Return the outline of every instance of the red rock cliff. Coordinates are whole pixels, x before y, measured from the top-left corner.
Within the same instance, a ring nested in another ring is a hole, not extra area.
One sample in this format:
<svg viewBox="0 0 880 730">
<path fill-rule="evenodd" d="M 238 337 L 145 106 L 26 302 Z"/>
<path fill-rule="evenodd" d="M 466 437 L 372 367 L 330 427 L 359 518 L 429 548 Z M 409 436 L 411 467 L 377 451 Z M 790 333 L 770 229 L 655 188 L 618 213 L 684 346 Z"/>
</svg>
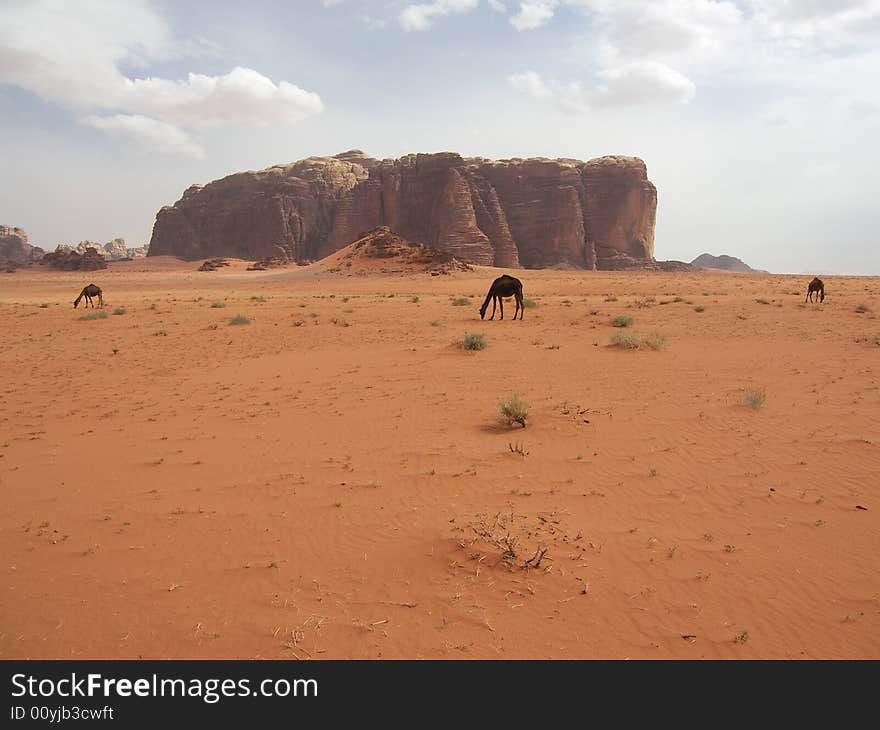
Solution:
<svg viewBox="0 0 880 730">
<path fill-rule="evenodd" d="M 481 158 L 466 159 L 454 153 L 414 154 L 394 160 L 375 160 L 356 150 L 332 157 L 315 157 L 258 171 L 235 174 L 204 186 L 191 186 L 177 203 L 158 211 L 148 254 L 173 255 L 188 259 L 227 257 L 260 259 L 278 255 L 280 250 L 295 261 L 321 259 L 357 239 L 364 231 L 386 225 L 404 238 L 444 250 L 458 258 L 489 266 L 539 268 L 562 265 L 580 268 L 621 268 L 652 265 L 656 191 L 640 158 L 605 157 L 587 162 L 567 159 L 517 159 L 494 161 Z"/>
</svg>

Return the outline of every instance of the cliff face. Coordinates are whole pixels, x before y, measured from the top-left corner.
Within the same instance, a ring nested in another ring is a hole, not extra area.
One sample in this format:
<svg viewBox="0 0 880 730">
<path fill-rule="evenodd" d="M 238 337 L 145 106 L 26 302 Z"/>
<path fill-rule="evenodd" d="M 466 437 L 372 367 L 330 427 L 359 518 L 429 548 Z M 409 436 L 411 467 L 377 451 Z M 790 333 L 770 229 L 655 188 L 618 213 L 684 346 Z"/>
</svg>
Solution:
<svg viewBox="0 0 880 730">
<path fill-rule="evenodd" d="M 283 254 L 296 261 L 320 259 L 358 239 L 364 231 L 386 225 L 405 239 L 441 249 L 462 260 L 502 267 L 542 268 L 558 265 L 594 269 L 652 265 L 656 189 L 648 180 L 644 163 L 637 158 L 605 157 L 590 161 L 537 159 L 493 161 L 482 158 L 465 159 L 455 153 L 413 154 L 394 160 L 375 160 L 356 150 L 332 157 L 316 157 L 255 172 L 239 173 L 203 186 L 191 186 L 179 201 L 158 211 L 148 255 L 175 255 L 189 260 L 222 256 L 261 259 Z"/>
<path fill-rule="evenodd" d="M 0 262 L 18 265 L 26 265 L 39 260 L 44 253 L 42 248 L 33 246 L 28 243 L 28 237 L 24 229 L 0 224 Z"/>
</svg>

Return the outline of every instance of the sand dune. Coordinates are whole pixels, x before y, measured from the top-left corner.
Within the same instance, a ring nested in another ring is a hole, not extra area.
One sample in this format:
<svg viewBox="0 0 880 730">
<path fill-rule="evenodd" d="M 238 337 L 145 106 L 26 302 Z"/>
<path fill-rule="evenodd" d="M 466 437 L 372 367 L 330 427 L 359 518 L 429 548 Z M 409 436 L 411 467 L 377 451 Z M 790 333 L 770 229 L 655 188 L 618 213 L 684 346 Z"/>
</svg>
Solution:
<svg viewBox="0 0 880 730">
<path fill-rule="evenodd" d="M 0 658 L 880 658 L 880 380 L 880 280 L 825 276 L 826 302 L 803 305 L 808 276 L 519 271 L 529 305 L 522 320 L 480 321 L 477 311 L 497 268 L 440 275 L 337 276 L 300 267 L 249 273 L 241 260 L 215 273 L 165 258 L 130 261 L 88 275 L 25 269 L 0 279 L 0 548 L 5 589 L 0 600 Z M 86 320 L 70 303 L 89 280 L 104 288 L 106 319 Z M 516 392 L 532 405 L 526 428 L 498 425 L 498 402 Z M 662 333 L 667 348 L 627 350 L 607 345 L 619 332 Z M 484 333 L 486 349 L 467 353 L 455 345 L 467 333 Z M 749 388 L 765 394 L 761 409 L 742 404 Z M 616 315 L 633 317 L 630 328 L 612 327 Z"/>
</svg>

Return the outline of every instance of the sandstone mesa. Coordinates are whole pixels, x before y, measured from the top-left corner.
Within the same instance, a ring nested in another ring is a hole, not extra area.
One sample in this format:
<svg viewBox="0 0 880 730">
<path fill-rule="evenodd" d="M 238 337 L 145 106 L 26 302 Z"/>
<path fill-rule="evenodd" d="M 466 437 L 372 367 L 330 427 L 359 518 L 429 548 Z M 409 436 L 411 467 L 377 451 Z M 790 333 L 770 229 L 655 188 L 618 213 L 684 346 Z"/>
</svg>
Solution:
<svg viewBox="0 0 880 730">
<path fill-rule="evenodd" d="M 357 240 L 364 232 L 385 226 L 406 240 L 439 249 L 464 262 L 509 268 L 640 269 L 661 268 L 653 257 L 657 190 L 647 177 L 645 162 L 635 157 L 607 156 L 585 162 L 572 159 L 509 159 L 463 158 L 458 153 L 410 154 L 397 159 L 375 160 L 356 149 L 331 157 L 310 157 L 290 164 L 234 174 L 208 184 L 190 186 L 173 206 L 164 206 L 157 214 L 149 249 L 149 256 L 171 255 L 190 260 L 224 257 L 258 260 L 281 259 L 300 263 L 322 259 Z"/>
</svg>

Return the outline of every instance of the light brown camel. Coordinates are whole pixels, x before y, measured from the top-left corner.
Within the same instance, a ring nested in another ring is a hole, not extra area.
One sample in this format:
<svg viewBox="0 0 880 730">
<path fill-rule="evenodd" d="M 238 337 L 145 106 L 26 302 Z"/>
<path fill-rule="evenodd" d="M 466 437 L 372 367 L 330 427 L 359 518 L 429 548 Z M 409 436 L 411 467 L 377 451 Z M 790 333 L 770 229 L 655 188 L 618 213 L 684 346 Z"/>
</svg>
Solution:
<svg viewBox="0 0 880 730">
<path fill-rule="evenodd" d="M 815 277 L 809 284 L 805 301 L 812 301 L 814 294 L 818 294 L 820 303 L 824 301 L 824 284 L 819 278 Z"/>
<path fill-rule="evenodd" d="M 93 297 L 97 297 L 99 301 L 99 306 L 103 307 L 102 291 L 99 287 L 92 283 L 83 288 L 80 294 L 73 303 L 74 308 L 76 309 L 81 299 L 85 296 L 86 302 L 86 306 L 91 305 L 94 309 Z"/>
<path fill-rule="evenodd" d="M 519 312 L 520 320 L 522 320 L 524 311 L 523 296 L 523 287 L 521 281 L 516 278 L 505 274 L 495 280 L 491 286 L 485 300 L 480 309 L 480 313 L 481 319 L 484 319 L 485 315 L 490 299 L 492 300 L 493 310 L 490 320 L 494 319 L 496 304 L 496 300 L 500 307 L 500 319 L 503 320 L 503 298 L 506 297 L 514 296 L 516 300 L 516 308 L 513 320 Z"/>
</svg>

